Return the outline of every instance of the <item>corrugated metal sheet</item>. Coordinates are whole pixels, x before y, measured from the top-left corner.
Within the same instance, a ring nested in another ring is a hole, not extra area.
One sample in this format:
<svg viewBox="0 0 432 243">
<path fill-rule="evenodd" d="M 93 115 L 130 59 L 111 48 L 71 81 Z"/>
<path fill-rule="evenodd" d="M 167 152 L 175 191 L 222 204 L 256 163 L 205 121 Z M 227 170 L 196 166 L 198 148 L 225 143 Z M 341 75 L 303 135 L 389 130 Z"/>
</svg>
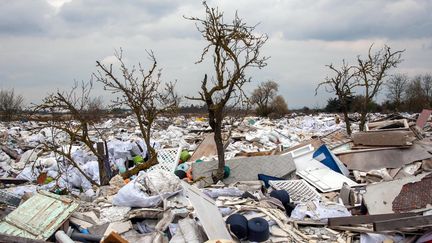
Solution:
<svg viewBox="0 0 432 243">
<path fill-rule="evenodd" d="M 68 198 L 47 192 L 42 191 L 29 199 L 3 219 L 0 223 L 0 233 L 34 239 L 45 240 L 49 238 L 69 217 L 74 211 L 78 208 L 79 204 Z"/>
</svg>

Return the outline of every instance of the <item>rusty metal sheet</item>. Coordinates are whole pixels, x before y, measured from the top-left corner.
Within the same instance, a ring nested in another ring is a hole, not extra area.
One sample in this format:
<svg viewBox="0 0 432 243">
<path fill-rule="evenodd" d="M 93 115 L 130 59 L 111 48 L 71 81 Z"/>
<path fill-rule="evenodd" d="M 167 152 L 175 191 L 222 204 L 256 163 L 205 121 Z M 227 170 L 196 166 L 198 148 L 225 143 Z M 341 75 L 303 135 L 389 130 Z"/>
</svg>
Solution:
<svg viewBox="0 0 432 243">
<path fill-rule="evenodd" d="M 74 211 L 78 208 L 79 204 L 75 202 L 71 199 L 44 191 L 41 191 L 29 199 L 8 215 L 0 222 L 0 233 L 22 237 L 41 240 L 46 240 L 67 220 Z"/>
<path fill-rule="evenodd" d="M 421 209 L 426 207 L 428 205 L 432 205 L 432 176 L 430 175 L 425 177 L 421 180 L 417 182 L 410 183 L 403 185 L 403 186 L 399 194 L 394 200 L 392 204 L 394 212 L 405 212 L 417 209 Z"/>
</svg>

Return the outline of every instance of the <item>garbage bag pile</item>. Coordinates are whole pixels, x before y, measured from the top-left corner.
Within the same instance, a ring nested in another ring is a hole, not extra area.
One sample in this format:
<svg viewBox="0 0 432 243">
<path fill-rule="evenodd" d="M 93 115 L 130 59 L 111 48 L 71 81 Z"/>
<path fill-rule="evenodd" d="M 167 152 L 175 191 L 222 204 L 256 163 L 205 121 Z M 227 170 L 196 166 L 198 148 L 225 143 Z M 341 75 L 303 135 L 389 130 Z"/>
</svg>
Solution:
<svg viewBox="0 0 432 243">
<path fill-rule="evenodd" d="M 0 240 L 20 242 L 58 241 L 63 242 L 294 242 L 431 242 L 432 208 L 432 151 L 430 111 L 425 109 L 421 114 L 370 114 L 364 131 L 358 131 L 357 114 L 351 114 L 353 135 L 346 134 L 344 121 L 336 114 L 297 115 L 276 119 L 254 117 L 238 118 L 227 118 L 222 127 L 226 161 L 223 180 L 214 181 L 218 166 L 216 146 L 206 118 L 180 116 L 173 118 L 161 117 L 156 120 L 150 143 L 157 153 L 156 158 L 152 158 L 133 117 L 105 119 L 88 132 L 95 143 L 103 141 L 105 154 L 104 158 L 97 157 L 85 144 L 73 141 L 65 134 L 49 127 L 43 122 L 20 122 L 0 123 Z M 55 141 L 59 149 L 69 153 L 61 154 L 46 149 L 49 141 Z M 109 177 L 109 183 L 101 186 L 104 174 Z"/>
</svg>

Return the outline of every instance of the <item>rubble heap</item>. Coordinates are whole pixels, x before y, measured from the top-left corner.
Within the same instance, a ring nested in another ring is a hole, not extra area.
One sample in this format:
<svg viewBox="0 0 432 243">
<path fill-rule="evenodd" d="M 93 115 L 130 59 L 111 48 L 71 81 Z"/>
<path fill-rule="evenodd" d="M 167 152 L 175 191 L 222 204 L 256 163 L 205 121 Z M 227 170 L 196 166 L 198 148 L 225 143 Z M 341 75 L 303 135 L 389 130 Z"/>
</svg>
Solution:
<svg viewBox="0 0 432 243">
<path fill-rule="evenodd" d="M 157 152 L 157 163 L 148 159 L 147 147 L 141 137 L 134 117 L 108 119 L 96 125 L 97 130 L 89 131 L 94 141 L 104 141 L 106 164 L 110 180 L 108 185 L 101 185 L 101 167 L 97 157 L 82 144 L 69 141 L 67 136 L 56 132 L 39 122 L 16 122 L 0 124 L 1 149 L 0 154 L 0 241 L 15 242 L 41 242 L 46 241 L 71 242 L 340 242 L 430 242 L 432 238 L 432 151 L 430 111 L 426 110 L 420 114 L 371 115 L 365 131 L 359 131 L 355 122 L 352 136 L 345 134 L 345 125 L 336 114 L 325 114 L 303 116 L 294 114 L 283 119 L 268 119 L 253 117 L 241 119 L 227 119 L 224 125 L 224 138 L 227 158 L 224 181 L 214 182 L 213 177 L 218 164 L 213 136 L 205 118 L 195 117 L 158 118 L 151 143 Z M 58 143 L 70 146 L 70 153 L 76 165 L 71 164 L 69 159 L 48 150 L 42 144 L 53 139 Z"/>
</svg>

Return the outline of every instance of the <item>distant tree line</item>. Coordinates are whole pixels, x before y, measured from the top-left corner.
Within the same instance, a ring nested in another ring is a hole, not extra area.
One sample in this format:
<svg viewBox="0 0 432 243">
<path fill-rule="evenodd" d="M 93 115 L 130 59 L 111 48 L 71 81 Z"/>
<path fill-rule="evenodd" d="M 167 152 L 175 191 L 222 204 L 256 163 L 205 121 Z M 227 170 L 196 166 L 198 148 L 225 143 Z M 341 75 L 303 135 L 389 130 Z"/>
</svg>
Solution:
<svg viewBox="0 0 432 243">
<path fill-rule="evenodd" d="M 394 74 L 384 84 L 386 97 L 384 101 L 380 103 L 378 103 L 373 100 L 369 101 L 367 108 L 370 112 L 419 112 L 423 109 L 432 107 L 432 74 L 423 74 L 410 77 L 405 74 Z M 348 112 L 355 112 L 359 111 L 364 101 L 364 96 L 360 95 L 349 95 L 346 99 L 348 110 Z M 323 110 L 326 112 L 343 112 L 343 106 L 337 97 L 327 99 L 327 103 Z"/>
</svg>

